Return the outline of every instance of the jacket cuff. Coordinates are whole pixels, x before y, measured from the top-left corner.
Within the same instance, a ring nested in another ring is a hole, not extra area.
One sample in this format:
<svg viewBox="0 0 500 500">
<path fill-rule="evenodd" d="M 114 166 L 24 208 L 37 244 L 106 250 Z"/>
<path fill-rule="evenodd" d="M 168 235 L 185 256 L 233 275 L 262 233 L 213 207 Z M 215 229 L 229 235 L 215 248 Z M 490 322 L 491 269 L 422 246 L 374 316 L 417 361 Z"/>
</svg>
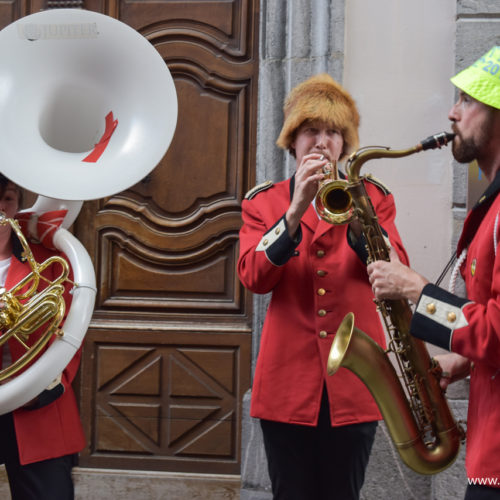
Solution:
<svg viewBox="0 0 500 500">
<path fill-rule="evenodd" d="M 417 304 L 416 309 L 411 322 L 410 333 L 416 337 L 446 350 L 451 351 L 453 333 L 457 329 L 467 326 L 468 322 L 464 314 L 463 310 L 466 305 L 472 303 L 469 300 L 456 296 L 433 284 L 427 284 L 424 288 Z"/>
<path fill-rule="evenodd" d="M 25 407 L 25 409 L 30 410 L 36 410 L 44 407 L 52 403 L 64 394 L 65 390 L 63 383 L 61 381 L 61 377 L 58 377 L 49 387 L 41 392 L 30 405 Z"/>
<path fill-rule="evenodd" d="M 285 216 L 284 216 L 266 232 L 257 246 L 256 251 L 264 251 L 269 261 L 276 266 L 282 266 L 294 255 L 296 248 L 300 243 L 302 239 L 302 235 L 301 226 L 299 225 L 296 238 L 291 238 L 289 234 Z"/>
</svg>

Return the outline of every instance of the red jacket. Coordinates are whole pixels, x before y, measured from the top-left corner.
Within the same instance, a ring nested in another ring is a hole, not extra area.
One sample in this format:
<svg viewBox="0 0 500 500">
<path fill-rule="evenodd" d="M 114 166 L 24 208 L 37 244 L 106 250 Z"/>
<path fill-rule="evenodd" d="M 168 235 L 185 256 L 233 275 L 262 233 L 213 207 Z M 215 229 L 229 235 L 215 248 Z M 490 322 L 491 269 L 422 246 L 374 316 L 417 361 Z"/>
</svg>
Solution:
<svg viewBox="0 0 500 500">
<path fill-rule="evenodd" d="M 256 189 L 247 196 L 242 205 L 243 225 L 240 232 L 240 255 L 238 265 L 239 277 L 244 286 L 255 293 L 263 294 L 273 292 L 263 327 L 252 392 L 251 416 L 265 419 L 312 426 L 317 423 L 323 386 L 326 382 L 330 404 L 331 423 L 336 426 L 376 420 L 381 418 L 378 409 L 368 390 L 354 374 L 342 367 L 333 377 L 326 374 L 328 354 L 337 328 L 347 312 L 354 312 L 356 326 L 365 332 L 381 345 L 385 347 L 385 338 L 373 300 L 373 294 L 367 276 L 366 265 L 347 242 L 347 226 L 334 226 L 319 219 L 313 207 L 309 207 L 301 222 L 301 239 L 298 244 L 289 237 L 284 216 L 293 194 L 293 179 Z M 392 195 L 367 181 L 366 187 L 382 225 L 403 260 L 408 261 L 394 223 L 395 209 Z"/>
<path fill-rule="evenodd" d="M 77 372 L 80 360 L 81 352 L 80 349 L 67 366 L 62 375 L 62 383 L 65 389 L 63 394 L 57 399 L 48 405 L 36 410 L 18 409 L 13 412 L 14 422 L 21 464 L 27 464 L 78 452 L 86 445 L 75 396 L 71 384 Z M 31 271 L 29 264 L 20 261 L 13 255 L 4 287 L 9 290 Z M 55 253 L 40 245 L 30 244 L 35 260 L 40 263 Z M 9 340 L 9 346 L 13 362 L 25 352 L 18 342 L 14 340 Z M 44 273 L 45 277 L 52 281 L 59 275 L 60 265 L 51 265 Z M 67 311 L 71 303 L 70 295 L 66 292 L 65 296 Z M 37 331 L 30 336 L 30 343 L 34 342 Z M 45 283 L 41 279 L 39 289 L 45 288 Z"/>
<path fill-rule="evenodd" d="M 459 297 L 434 285 L 426 285 L 417 305 L 411 328 L 412 333 L 422 339 L 469 358 L 472 362 L 467 428 L 466 465 L 468 478 L 497 478 L 500 487 L 500 384 L 500 246 L 500 173 L 477 204 L 467 216 L 457 250 L 457 256 L 467 249 L 466 259 L 461 266 L 460 270 L 466 286 L 467 298 Z M 427 305 L 432 302 L 435 308 L 433 314 L 428 313 Z"/>
</svg>

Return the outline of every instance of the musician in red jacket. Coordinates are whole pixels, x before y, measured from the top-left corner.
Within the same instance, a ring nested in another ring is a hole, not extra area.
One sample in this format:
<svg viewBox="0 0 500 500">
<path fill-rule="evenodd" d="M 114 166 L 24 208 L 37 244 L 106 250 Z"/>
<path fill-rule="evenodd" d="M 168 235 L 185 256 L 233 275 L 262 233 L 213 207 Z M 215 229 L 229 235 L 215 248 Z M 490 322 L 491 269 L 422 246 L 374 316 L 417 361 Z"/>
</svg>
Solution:
<svg viewBox="0 0 500 500">
<path fill-rule="evenodd" d="M 500 249 L 498 245 L 500 238 L 500 45 L 493 48 L 471 66 L 453 77 L 452 81 L 460 90 L 458 100 L 449 112 L 454 138 L 452 152 L 457 162 L 466 163 L 475 160 L 490 184 L 466 218 L 456 253 L 458 259 L 452 276 L 450 289 L 446 290 L 428 282 L 426 278 L 400 263 L 395 256 L 390 262 L 374 262 L 368 269 L 377 298 L 406 298 L 416 303 L 416 310 L 411 323 L 411 334 L 452 352 L 437 357 L 443 369 L 442 387 L 446 387 L 448 383 L 470 375 L 470 392 L 467 427 L 466 467 L 469 484 L 465 495 L 466 500 L 481 500 L 500 499 L 500 358 Z M 466 298 L 454 294 L 455 275 L 459 271 L 465 282 Z"/>
<path fill-rule="evenodd" d="M 357 325 L 381 345 L 385 346 L 385 338 L 373 300 L 372 290 L 367 277 L 364 240 L 355 224 L 333 225 L 319 218 L 314 204 L 319 184 L 334 161 L 345 158 L 358 147 L 358 112 L 351 96 L 326 73 L 313 77 L 294 88 L 284 103 L 285 122 L 276 144 L 291 153 L 296 162 L 296 172 L 290 179 L 275 183 L 268 182 L 251 189 L 242 204 L 243 225 L 240 232 L 239 277 L 244 286 L 256 294 L 272 293 L 263 329 L 252 391 L 251 415 L 260 419 L 274 498 L 292 500 L 341 498 L 345 500 L 358 498 L 380 414 L 369 392 L 356 376 L 344 368 L 330 378 L 326 373 L 327 359 L 335 332 L 347 312 L 354 312 Z M 395 209 L 393 197 L 379 182 L 369 178 L 365 184 L 386 235 L 405 263 L 407 258 L 394 223 Z"/>
<path fill-rule="evenodd" d="M 77 372 L 80 360 L 79 350 L 59 378 L 55 381 L 34 400 L 10 413 L 0 416 L 0 462 L 5 465 L 13 500 L 69 500 L 74 498 L 71 471 L 76 459 L 76 455 L 85 445 L 85 440 L 74 393 L 71 384 Z M 21 260 L 22 247 L 12 231 L 11 225 L 0 225 L 0 284 L 8 291 L 32 271 L 29 264 Z M 0 174 L 0 210 L 12 219 L 19 209 L 21 193 L 19 188 Z M 16 339 L 11 339 L 1 348 L 3 367 L 15 361 L 26 352 Z M 46 248 L 40 244 L 30 244 L 35 260 L 40 263 L 58 252 Z M 43 275 L 52 282 L 60 272 L 59 264 L 49 266 Z M 72 302 L 67 289 L 65 295 L 66 311 Z M 32 343 L 40 332 L 34 332 L 28 341 Z M 46 286 L 45 280 L 40 280 L 40 290 Z"/>
</svg>

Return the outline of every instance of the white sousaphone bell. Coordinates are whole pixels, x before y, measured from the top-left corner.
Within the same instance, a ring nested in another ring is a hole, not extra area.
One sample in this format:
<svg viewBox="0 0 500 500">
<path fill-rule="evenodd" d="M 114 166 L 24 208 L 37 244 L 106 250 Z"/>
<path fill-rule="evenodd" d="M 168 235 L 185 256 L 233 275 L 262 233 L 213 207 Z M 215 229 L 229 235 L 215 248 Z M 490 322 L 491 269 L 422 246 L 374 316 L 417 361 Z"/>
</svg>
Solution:
<svg viewBox="0 0 500 500">
<path fill-rule="evenodd" d="M 67 208 L 68 213 L 53 239 L 55 246 L 67 256 L 72 268 L 76 285 L 73 294 L 72 304 L 63 327 L 63 335 L 56 337 L 43 354 L 23 371 L 0 385 L 0 415 L 9 412 L 29 402 L 58 377 L 80 347 L 92 316 L 96 291 L 95 275 L 91 259 L 81 243 L 67 230 L 76 218 L 84 200 L 97 199 L 122 191 L 137 183 L 159 164 L 172 139 L 177 121 L 177 101 L 174 83 L 165 62 L 150 42 L 129 26 L 106 15 L 79 9 L 57 9 L 40 12 L 23 18 L 0 30 L 0 171 L 13 182 L 40 195 L 30 211 L 40 213 Z"/>
</svg>

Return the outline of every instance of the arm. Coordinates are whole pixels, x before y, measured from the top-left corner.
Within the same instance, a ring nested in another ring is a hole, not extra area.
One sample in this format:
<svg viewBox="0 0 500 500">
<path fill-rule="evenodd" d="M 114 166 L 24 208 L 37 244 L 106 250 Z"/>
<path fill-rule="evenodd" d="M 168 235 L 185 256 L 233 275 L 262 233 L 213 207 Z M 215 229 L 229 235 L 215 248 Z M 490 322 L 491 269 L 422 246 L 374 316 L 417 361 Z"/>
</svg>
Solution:
<svg viewBox="0 0 500 500">
<path fill-rule="evenodd" d="M 269 189 L 265 192 L 246 197 L 242 204 L 243 225 L 240 231 L 240 254 L 238 262 L 238 272 L 240 280 L 246 288 L 256 293 L 269 293 L 279 281 L 285 265 L 293 257 L 302 238 L 300 222 L 305 212 L 309 207 L 317 192 L 318 184 L 325 176 L 320 169 L 329 162 L 319 154 L 304 155 L 294 177 L 294 187 L 291 201 L 289 190 L 284 191 L 280 189 Z"/>
<path fill-rule="evenodd" d="M 389 263 L 377 262 L 370 265 L 368 269 L 370 281 L 375 290 L 376 297 L 380 299 L 393 299 L 402 298 L 411 300 L 417 304 L 411 323 L 411 333 L 418 338 L 451 352 L 459 354 L 470 361 L 488 363 L 492 368 L 500 369 L 500 297 L 500 254 L 496 259 L 492 272 L 491 289 L 487 291 L 490 298 L 484 303 L 475 302 L 467 298 L 460 297 L 428 282 L 425 278 L 409 268 L 394 260 Z M 465 267 L 470 268 L 470 264 Z"/>
<path fill-rule="evenodd" d="M 240 280 L 245 287 L 255 293 L 267 293 L 271 291 L 279 280 L 286 264 L 293 255 L 301 239 L 300 227 L 295 240 L 291 238 L 287 226 L 285 215 L 275 221 L 272 213 L 266 216 L 261 213 L 259 199 L 254 200 L 244 200 L 242 207 L 242 213 L 243 223 L 239 235 L 240 251 L 237 268 Z"/>
<path fill-rule="evenodd" d="M 315 197 L 319 188 L 319 184 L 325 177 L 323 169 L 329 161 L 328 159 L 319 154 L 314 153 L 304 156 L 295 173 L 295 186 L 292 199 L 286 213 L 286 221 L 291 236 L 295 237 L 300 225 L 300 222 L 305 212 Z"/>
</svg>

